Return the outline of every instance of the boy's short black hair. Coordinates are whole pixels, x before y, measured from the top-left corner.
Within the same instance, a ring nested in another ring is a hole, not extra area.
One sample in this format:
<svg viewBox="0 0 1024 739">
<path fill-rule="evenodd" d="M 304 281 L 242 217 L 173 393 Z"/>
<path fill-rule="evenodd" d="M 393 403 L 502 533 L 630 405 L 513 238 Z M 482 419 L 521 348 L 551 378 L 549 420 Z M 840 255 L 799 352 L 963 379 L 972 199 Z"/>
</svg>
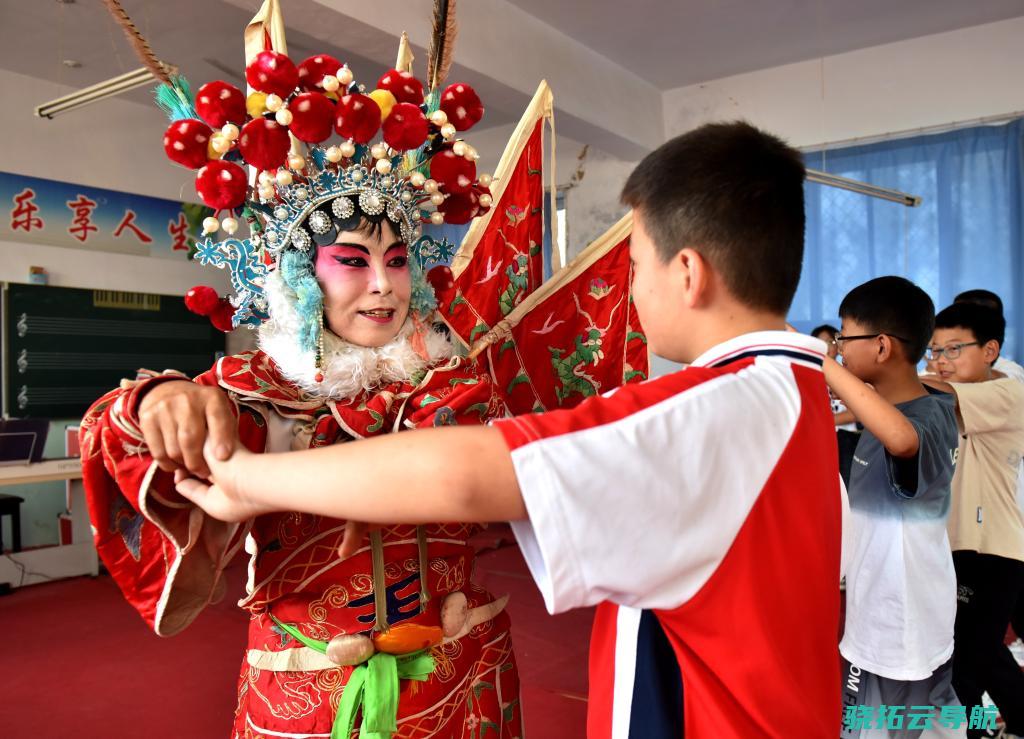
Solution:
<svg viewBox="0 0 1024 739">
<path fill-rule="evenodd" d="M 816 327 L 811 331 L 809 335 L 815 337 L 822 333 L 830 335 L 833 339 L 839 334 L 839 330 L 835 327 L 829 324 L 823 324 Z"/>
<path fill-rule="evenodd" d="M 753 308 L 786 314 L 800 279 L 804 244 L 804 166 L 802 154 L 779 139 L 745 122 L 707 124 L 667 142 L 643 159 L 630 175 L 620 196 L 623 202 L 638 211 L 663 263 L 667 263 L 684 247 L 694 248 L 719 272 L 732 295 Z"/>
<path fill-rule="evenodd" d="M 850 291 L 844 298 L 839 309 L 839 314 L 842 318 L 857 321 L 872 331 L 898 338 L 908 361 L 915 365 L 921 360 L 933 332 L 935 321 L 934 305 L 930 297 L 913 282 L 899 276 L 883 276 L 866 282 Z"/>
<path fill-rule="evenodd" d="M 991 291 L 983 289 L 973 289 L 962 292 L 955 296 L 954 303 L 967 303 L 981 305 L 996 311 L 1001 315 L 1004 315 L 1004 307 L 1001 298 L 995 293 Z"/>
<path fill-rule="evenodd" d="M 988 342 L 994 340 L 1002 347 L 1004 341 L 1006 323 L 1002 314 L 994 309 L 981 304 L 969 302 L 955 302 L 938 313 L 935 320 L 935 328 L 962 328 L 971 331 L 976 341 L 982 346 Z"/>
</svg>

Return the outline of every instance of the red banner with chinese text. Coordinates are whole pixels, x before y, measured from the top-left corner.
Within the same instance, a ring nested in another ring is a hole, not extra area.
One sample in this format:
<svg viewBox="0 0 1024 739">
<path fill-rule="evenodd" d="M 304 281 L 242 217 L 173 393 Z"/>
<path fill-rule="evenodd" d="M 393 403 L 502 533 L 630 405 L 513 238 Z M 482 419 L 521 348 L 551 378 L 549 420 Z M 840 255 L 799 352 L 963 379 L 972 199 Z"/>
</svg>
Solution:
<svg viewBox="0 0 1024 739">
<path fill-rule="evenodd" d="M 201 231 L 202 220 L 213 211 L 203 205 L 168 200 L 4 172 L 0 172 L 0 200 L 6 207 L 5 225 L 0 225 L 0 240 L 144 256 L 186 259 Z"/>
</svg>

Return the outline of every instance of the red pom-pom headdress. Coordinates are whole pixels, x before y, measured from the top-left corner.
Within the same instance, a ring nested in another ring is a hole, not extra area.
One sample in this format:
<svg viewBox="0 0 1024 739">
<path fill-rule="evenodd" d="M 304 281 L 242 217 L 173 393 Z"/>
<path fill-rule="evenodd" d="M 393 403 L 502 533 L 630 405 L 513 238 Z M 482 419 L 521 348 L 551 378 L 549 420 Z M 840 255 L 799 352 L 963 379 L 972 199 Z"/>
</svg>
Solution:
<svg viewBox="0 0 1024 739">
<path fill-rule="evenodd" d="M 263 277 L 286 248 L 309 251 L 325 226 L 323 217 L 309 218 L 315 209 L 327 214 L 334 201 L 344 201 L 334 213 L 341 218 L 354 201 L 366 215 L 386 214 L 409 245 L 413 246 L 421 223 L 466 223 L 489 209 L 489 175 L 476 175 L 476 150 L 457 136 L 479 122 L 484 109 L 472 87 L 461 82 L 441 88 L 450 59 L 427 60 L 430 68 L 426 86 L 407 69 L 390 69 L 371 91 L 356 83 L 348 67 L 329 55 L 319 53 L 296 64 L 285 55 L 269 49 L 254 55 L 244 73 L 253 91 L 247 96 L 228 82 L 214 81 L 200 87 L 193 102 L 186 81 L 177 77 L 158 91 L 158 101 L 173 119 L 163 138 L 165 154 L 173 161 L 196 171 L 195 186 L 202 201 L 226 218 L 210 217 L 203 221 L 204 235 L 223 229 L 231 237 L 239 225 L 234 215 L 240 211 L 252 230 L 250 239 L 200 243 L 197 258 L 201 263 L 230 267 L 236 292 L 234 323 L 258 324 L 266 313 L 261 301 Z M 226 307 L 219 304 L 207 312 L 223 326 Z M 245 172 L 244 164 L 257 170 L 254 180 Z"/>
<path fill-rule="evenodd" d="M 164 134 L 164 151 L 173 162 L 200 171 L 195 184 L 202 200 L 217 211 L 236 210 L 248 204 L 263 213 L 287 197 L 287 189 L 325 171 L 341 172 L 355 167 L 412 185 L 413 195 L 400 203 L 404 207 L 413 203 L 421 209 L 412 222 L 443 222 L 445 211 L 458 211 L 460 223 L 468 212 L 478 214 L 463 201 L 458 208 L 440 208 L 446 197 L 467 194 L 476 184 L 475 149 L 455 137 L 479 121 L 484 110 L 473 88 L 461 82 L 440 90 L 437 83 L 424 97 L 424 85 L 407 70 L 393 69 L 383 75 L 370 93 L 354 81 L 350 69 L 328 54 L 313 55 L 297 65 L 285 55 L 269 50 L 257 54 L 246 67 L 246 80 L 255 91 L 247 96 L 228 82 L 215 81 L 202 85 L 193 102 L 184 79 L 178 78 L 157 95 L 174 120 Z M 236 171 L 241 164 L 251 165 L 260 174 L 255 185 L 242 187 Z M 332 146 L 328 140 L 336 134 L 341 140 Z"/>
</svg>

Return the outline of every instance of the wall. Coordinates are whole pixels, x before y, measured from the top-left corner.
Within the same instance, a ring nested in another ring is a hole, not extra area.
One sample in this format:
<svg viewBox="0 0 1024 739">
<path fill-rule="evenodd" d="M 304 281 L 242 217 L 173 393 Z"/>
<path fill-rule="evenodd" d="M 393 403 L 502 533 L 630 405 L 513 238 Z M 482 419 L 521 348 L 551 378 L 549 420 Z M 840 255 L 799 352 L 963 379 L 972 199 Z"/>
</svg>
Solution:
<svg viewBox="0 0 1024 739">
<path fill-rule="evenodd" d="M 852 143 L 899 134 L 909 134 L 1024 112 L 1024 90 L 1019 71 L 1024 65 L 1024 21 L 1022 17 L 752 72 L 670 90 L 663 95 L 666 137 L 676 136 L 709 121 L 744 119 L 778 134 L 797 147 L 825 152 L 808 155 L 809 166 L 826 170 L 828 145 Z"/>
<path fill-rule="evenodd" d="M 876 136 L 1024 111 L 1024 87 L 1019 80 L 1019 71 L 1024 65 L 1024 17 L 763 70 L 670 90 L 662 94 L 666 140 L 709 121 L 744 118 L 777 133 L 803 149 L 856 138 Z M 618 201 L 619 192 L 636 162 L 614 156 L 591 146 L 582 183 L 566 192 L 569 257 L 577 253 L 626 212 Z M 475 133 L 470 139 L 482 153 L 482 166 L 493 170 L 512 125 Z M 558 183 L 563 186 L 576 168 L 576 156 L 584 143 L 559 135 L 557 146 Z M 559 91 L 555 89 L 557 127 Z M 812 166 L 821 167 L 820 160 L 811 158 Z"/>
<path fill-rule="evenodd" d="M 622 160 L 591 145 L 584 162 L 584 176 L 579 183 L 566 191 L 567 239 L 567 251 L 570 259 L 621 218 L 625 211 L 618 201 L 618 196 L 625 179 L 636 163 Z M 469 132 L 466 138 L 482 154 L 478 164 L 478 172 L 494 172 L 515 124 Z M 559 113 L 556 108 L 556 180 L 560 188 L 565 187 L 577 169 L 579 156 L 584 144 L 577 140 L 558 134 Z M 549 176 L 545 173 L 545 185 Z"/>
<path fill-rule="evenodd" d="M 29 266 L 43 266 L 49 274 L 49 284 L 54 286 L 120 290 L 181 296 L 195 284 L 209 284 L 226 293 L 229 288 L 227 273 L 205 268 L 183 258 L 178 260 L 143 257 L 79 249 L 0 241 L 0 281 L 28 283 Z"/>
<path fill-rule="evenodd" d="M 663 93 L 665 135 L 674 136 L 709 120 L 743 117 L 778 133 L 802 147 L 1024 110 L 1024 88 L 1017 76 L 1024 63 L 1024 17 L 701 83 Z M 49 121 L 36 118 L 31 111 L 36 104 L 66 94 L 71 88 L 0 70 L 0 87 L 14 104 L 0 107 L 0 167 L 8 171 L 175 199 L 192 197 L 190 174 L 167 163 L 157 143 L 165 121 L 156 107 L 125 99 L 111 99 Z M 102 288 L 134 286 L 139 290 L 178 294 L 200 281 L 227 286 L 226 275 L 185 263 L 160 260 L 153 269 L 151 260 L 94 252 L 0 242 L 0 279 L 25 281 L 29 264 L 41 264 L 52 272 L 52 284 Z M 569 192 L 569 254 L 575 254 L 622 214 L 617 193 L 635 162 L 616 158 L 591 146 L 583 182 Z M 493 171 L 512 126 L 473 131 L 469 139 L 482 152 L 481 171 Z M 558 137 L 558 181 L 564 185 L 575 168 L 575 158 L 584 142 Z M 117 136 L 103 135 L 113 120 L 118 122 Z M 556 89 L 556 104 L 572 92 Z"/>
<path fill-rule="evenodd" d="M 143 93 L 132 94 L 139 102 L 117 97 L 49 120 L 35 117 L 34 106 L 69 93 L 72 88 L 0 70 L 0 86 L 8 103 L 0 108 L 0 169 L 9 172 L 176 200 L 195 200 L 191 173 L 168 162 L 162 153 L 161 135 L 168 122 L 156 106 L 143 104 Z M 43 266 L 49 274 L 49 284 L 56 286 L 133 291 L 179 296 L 196 284 L 211 284 L 224 293 L 230 289 L 226 272 L 204 268 L 185 259 L 150 258 L 99 251 L 0 241 L 0 281 L 28 282 L 29 266 Z M 5 488 L 5 492 L 25 498 L 22 508 L 22 534 L 24 547 L 39 546 L 57 543 L 56 515 L 65 509 L 63 482 Z M 54 421 L 45 451 L 47 457 L 63 456 L 63 428 L 68 422 Z M 248 338 L 246 331 L 235 331 L 229 339 L 229 348 Z M 4 541 L 9 547 L 10 529 L 5 521 Z"/>
<path fill-rule="evenodd" d="M 1017 18 L 813 60 L 720 79 L 667 91 L 664 95 L 665 134 L 670 138 L 711 120 L 744 118 L 787 139 L 798 148 L 935 126 L 1024 111 L 1024 87 L 1020 80 L 1020 70 L 1024 65 L 1024 18 Z"/>
<path fill-rule="evenodd" d="M 627 209 L 619 200 L 621 189 L 637 162 L 622 160 L 595 149 L 590 149 L 585 164 L 584 175 L 578 184 L 566 193 L 568 252 L 570 259 L 601 235 L 624 215 Z"/>
<path fill-rule="evenodd" d="M 5 133 L 0 141 L 0 168 L 8 172 L 177 200 L 195 200 L 191 173 L 166 161 L 160 142 L 167 120 L 155 106 L 116 97 L 48 120 L 34 116 L 34 106 L 69 93 L 73 88 L 0 70 L 0 87 L 10 103 L 0 107 L 0 129 Z M 183 259 L 148 258 L 96 251 L 0 241 L 0 281 L 27 282 L 29 265 L 44 266 L 50 274 L 50 284 L 58 286 L 125 290 L 180 295 L 197 283 L 209 284 L 226 291 L 229 285 L 226 272 L 207 269 Z"/>
<path fill-rule="evenodd" d="M 48 120 L 34 116 L 34 106 L 72 92 L 74 88 L 0 69 L 0 86 L 8 103 L 0 108 L 0 127 L 4 132 L 0 153 L 0 165 L 7 171 L 171 199 L 194 198 L 189 172 L 172 164 L 164 157 L 161 142 L 162 134 L 168 123 L 163 113 L 153 104 L 144 104 L 148 94 L 143 90 L 104 100 Z"/>
<path fill-rule="evenodd" d="M 801 147 L 945 124 L 1024 110 L 1024 90 L 1017 71 L 1024 66 L 1024 17 L 725 78 L 667 91 L 663 94 L 664 126 L 668 138 L 711 120 L 743 117 L 780 134 Z M 0 87 L 15 104 L 0 107 L 0 167 L 9 171 L 176 199 L 193 196 L 189 173 L 167 164 L 157 143 L 165 122 L 153 106 L 116 98 L 46 122 L 33 116 L 34 105 L 67 93 L 71 88 L 0 70 Z M 198 282 L 227 284 L 226 275 L 185 263 L 52 247 L 30 246 L 0 242 L 0 280 L 26 280 L 28 265 L 40 264 L 50 270 L 52 284 L 84 287 L 134 289 L 177 295 Z M 617 195 L 635 162 L 615 157 L 591 146 L 582 183 L 567 192 L 569 253 L 576 254 L 623 213 Z M 514 124 L 471 132 L 469 139 L 481 153 L 480 171 L 493 171 Z M 565 185 L 575 168 L 577 155 L 584 142 L 560 135 L 557 147 L 558 182 Z M 112 119 L 119 123 L 117 137 L 102 134 Z M 570 93 L 555 88 L 557 125 L 557 103 Z"/>
</svg>

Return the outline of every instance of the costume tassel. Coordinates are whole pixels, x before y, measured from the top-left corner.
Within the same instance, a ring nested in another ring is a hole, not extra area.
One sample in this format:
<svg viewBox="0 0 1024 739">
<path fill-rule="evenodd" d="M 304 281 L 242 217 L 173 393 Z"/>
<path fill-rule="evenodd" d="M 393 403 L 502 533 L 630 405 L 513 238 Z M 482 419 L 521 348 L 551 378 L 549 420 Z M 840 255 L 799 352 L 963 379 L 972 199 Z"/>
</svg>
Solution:
<svg viewBox="0 0 1024 739">
<path fill-rule="evenodd" d="M 321 309 L 318 319 L 318 332 L 315 359 L 316 372 L 314 380 L 319 383 L 324 381 L 323 366 L 324 344 L 324 331 L 323 314 Z"/>
<path fill-rule="evenodd" d="M 384 552 L 382 536 L 379 530 L 369 532 L 369 536 L 371 544 L 372 564 L 372 582 L 375 611 L 375 621 L 374 630 L 384 633 L 388 632 L 390 628 L 388 621 Z"/>
<path fill-rule="evenodd" d="M 410 338 L 410 344 L 412 348 L 418 356 L 427 361 L 431 359 L 428 348 L 426 344 L 426 332 L 431 331 L 430 327 L 421 320 L 418 314 L 413 313 L 413 323 L 414 329 Z"/>
<path fill-rule="evenodd" d="M 429 559 L 428 555 L 426 529 L 422 526 L 417 526 L 416 532 L 417 538 L 417 547 L 420 585 L 420 612 L 426 611 L 426 606 L 431 597 L 428 585 Z"/>
</svg>

